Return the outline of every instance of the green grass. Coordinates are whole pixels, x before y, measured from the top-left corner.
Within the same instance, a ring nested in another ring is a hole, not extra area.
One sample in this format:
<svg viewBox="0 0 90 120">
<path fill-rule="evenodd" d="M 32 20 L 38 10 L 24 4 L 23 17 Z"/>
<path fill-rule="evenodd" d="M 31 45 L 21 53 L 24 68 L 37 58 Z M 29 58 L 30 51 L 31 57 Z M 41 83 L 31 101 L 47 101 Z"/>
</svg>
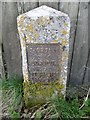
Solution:
<svg viewBox="0 0 90 120">
<path fill-rule="evenodd" d="M 5 112 L 12 118 L 20 118 L 20 113 L 22 105 L 22 95 L 23 91 L 22 87 L 23 89 L 22 85 L 22 81 L 19 77 L 15 76 L 11 77 L 6 79 L 0 80 L 0 89 L 2 92 L 2 110 L 4 114 Z"/>
<path fill-rule="evenodd" d="M 78 97 L 72 97 L 72 98 L 67 100 L 64 98 L 57 96 L 59 95 L 53 94 L 51 98 L 51 100 L 47 107 L 45 108 L 42 106 L 37 110 L 35 115 L 35 119 L 39 119 L 42 120 L 40 119 L 50 120 L 54 120 L 54 119 L 56 120 L 61 119 L 59 120 L 63 120 L 67 119 L 65 120 L 75 119 L 79 119 L 79 120 L 83 118 L 83 119 L 87 118 L 90 119 L 90 101 L 89 97 L 85 103 L 85 101 L 84 99 L 82 104 L 79 98 L 78 100 Z M 84 105 L 81 109 L 81 107 L 84 102 Z"/>
<path fill-rule="evenodd" d="M 35 111 L 35 108 L 33 109 L 34 113 L 32 111 L 31 116 L 32 115 L 35 113 L 36 113 L 34 119 L 42 119 L 46 116 L 45 120 L 62 119 L 60 120 L 67 118 L 65 119 L 70 120 L 72 118 L 81 118 L 85 117 L 90 118 L 90 101 L 89 97 L 88 99 L 85 103 L 84 107 L 81 110 L 80 108 L 83 103 L 80 102 L 78 98 L 79 97 L 73 97 L 72 100 L 70 98 L 68 101 L 63 98 L 58 96 L 59 95 L 53 94 L 50 101 L 47 101 L 50 103 L 49 106 L 47 104 L 47 108 L 45 108 L 41 106 L 40 106 L 39 110 L 38 107 Z M 9 117 L 14 118 L 16 119 L 21 118 L 22 113 L 23 115 L 24 110 L 22 112 L 21 108 L 22 110 L 23 97 L 23 85 L 22 81 L 19 77 L 15 76 L 11 77 L 6 79 L 0 80 L 0 91 L 2 91 L 2 109 L 3 113 L 8 113 Z M 29 111 L 28 114 L 31 112 L 28 110 Z M 1 104 L 0 106 L 1 108 Z M 24 105 L 23 107 L 24 109 Z"/>
<path fill-rule="evenodd" d="M 79 98 L 73 98 L 72 100 L 66 101 L 65 99 L 61 98 L 56 95 L 54 95 L 51 100 L 52 106 L 54 106 L 54 109 L 56 113 L 53 113 L 58 115 L 58 118 L 63 119 L 64 118 L 68 119 L 72 118 L 76 118 L 89 117 L 90 119 L 90 100 L 89 98 L 85 104 L 85 105 L 81 110 L 80 108 L 81 104 L 78 99 Z"/>
</svg>

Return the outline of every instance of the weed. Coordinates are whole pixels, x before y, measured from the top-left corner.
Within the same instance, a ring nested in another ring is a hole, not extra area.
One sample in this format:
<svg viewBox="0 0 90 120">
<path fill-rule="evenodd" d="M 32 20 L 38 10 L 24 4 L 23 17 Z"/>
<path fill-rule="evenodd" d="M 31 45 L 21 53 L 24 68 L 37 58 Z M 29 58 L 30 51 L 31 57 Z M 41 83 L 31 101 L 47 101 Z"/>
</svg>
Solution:
<svg viewBox="0 0 90 120">
<path fill-rule="evenodd" d="M 60 119 L 63 118 L 69 119 L 72 118 L 81 118 L 85 116 L 90 116 L 90 100 L 88 99 L 85 105 L 81 110 L 80 107 L 80 103 L 77 97 L 72 99 L 72 100 L 67 101 L 64 99 L 57 96 L 59 95 L 53 95 L 51 99 L 52 106 L 54 106 L 54 108 L 57 114 L 59 115 Z"/>
<path fill-rule="evenodd" d="M 22 81 L 19 77 L 15 76 L 11 77 L 6 79 L 0 80 L 0 90 L 2 90 L 2 103 L 1 108 L 2 106 L 2 112 L 5 113 L 5 112 L 8 113 L 11 118 L 19 118 L 20 117 L 20 113 L 19 112 L 21 111 L 22 103 L 22 95 L 23 91 L 22 86 Z"/>
</svg>

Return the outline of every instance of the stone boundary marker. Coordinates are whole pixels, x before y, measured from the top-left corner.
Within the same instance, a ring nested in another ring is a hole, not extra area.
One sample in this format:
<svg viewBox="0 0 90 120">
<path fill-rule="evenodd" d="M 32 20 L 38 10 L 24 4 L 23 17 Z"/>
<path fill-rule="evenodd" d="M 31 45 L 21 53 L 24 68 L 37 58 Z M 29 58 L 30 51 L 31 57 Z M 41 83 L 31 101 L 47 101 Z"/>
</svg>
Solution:
<svg viewBox="0 0 90 120">
<path fill-rule="evenodd" d="M 18 16 L 17 19 L 18 30 L 20 38 L 21 47 L 22 55 L 22 67 L 24 82 L 24 94 L 25 102 L 27 106 L 31 106 L 45 103 L 53 94 L 57 94 L 61 95 L 61 94 L 65 95 L 67 76 L 68 54 L 69 54 L 69 42 L 70 24 L 70 20 L 67 14 L 61 12 L 47 6 L 43 5 L 43 6 L 37 8 L 25 13 Z"/>
</svg>

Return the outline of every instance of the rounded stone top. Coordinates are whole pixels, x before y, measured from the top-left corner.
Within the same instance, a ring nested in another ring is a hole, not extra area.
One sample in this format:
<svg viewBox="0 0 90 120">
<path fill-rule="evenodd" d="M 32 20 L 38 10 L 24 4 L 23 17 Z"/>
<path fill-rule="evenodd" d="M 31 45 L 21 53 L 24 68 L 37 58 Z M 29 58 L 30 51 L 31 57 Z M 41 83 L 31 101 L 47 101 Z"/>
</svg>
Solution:
<svg viewBox="0 0 90 120">
<path fill-rule="evenodd" d="M 62 43 L 63 47 L 66 45 L 67 45 L 66 49 L 68 49 L 68 45 L 70 29 L 70 20 L 68 15 L 67 14 L 60 11 L 54 9 L 45 5 L 39 7 L 29 11 L 25 13 L 18 16 L 17 19 L 18 29 L 21 35 L 21 38 L 23 35 L 23 39 L 25 39 L 27 44 L 32 43 Z"/>
<path fill-rule="evenodd" d="M 35 18 L 43 16 L 55 16 L 53 17 L 58 16 L 64 16 L 68 17 L 68 15 L 64 13 L 53 8 L 49 7 L 45 5 L 43 5 L 39 7 L 29 11 L 23 14 L 23 15 L 33 18 Z"/>
</svg>

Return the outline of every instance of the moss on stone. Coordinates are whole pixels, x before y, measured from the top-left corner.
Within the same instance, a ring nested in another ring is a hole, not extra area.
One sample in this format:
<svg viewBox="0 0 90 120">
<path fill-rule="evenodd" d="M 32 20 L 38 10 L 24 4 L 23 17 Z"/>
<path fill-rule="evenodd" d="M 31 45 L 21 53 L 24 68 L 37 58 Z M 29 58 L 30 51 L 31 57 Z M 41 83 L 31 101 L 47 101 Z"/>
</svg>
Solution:
<svg viewBox="0 0 90 120">
<path fill-rule="evenodd" d="M 50 98 L 54 93 L 58 93 L 58 95 L 61 95 L 61 92 L 64 87 L 64 85 L 59 83 L 60 82 L 52 82 L 46 83 L 38 82 L 33 84 L 29 81 L 27 81 L 23 83 L 24 89 L 24 95 L 25 105 L 28 107 L 32 107 L 36 105 L 38 105 L 38 106 L 43 104 L 50 100 Z"/>
</svg>

